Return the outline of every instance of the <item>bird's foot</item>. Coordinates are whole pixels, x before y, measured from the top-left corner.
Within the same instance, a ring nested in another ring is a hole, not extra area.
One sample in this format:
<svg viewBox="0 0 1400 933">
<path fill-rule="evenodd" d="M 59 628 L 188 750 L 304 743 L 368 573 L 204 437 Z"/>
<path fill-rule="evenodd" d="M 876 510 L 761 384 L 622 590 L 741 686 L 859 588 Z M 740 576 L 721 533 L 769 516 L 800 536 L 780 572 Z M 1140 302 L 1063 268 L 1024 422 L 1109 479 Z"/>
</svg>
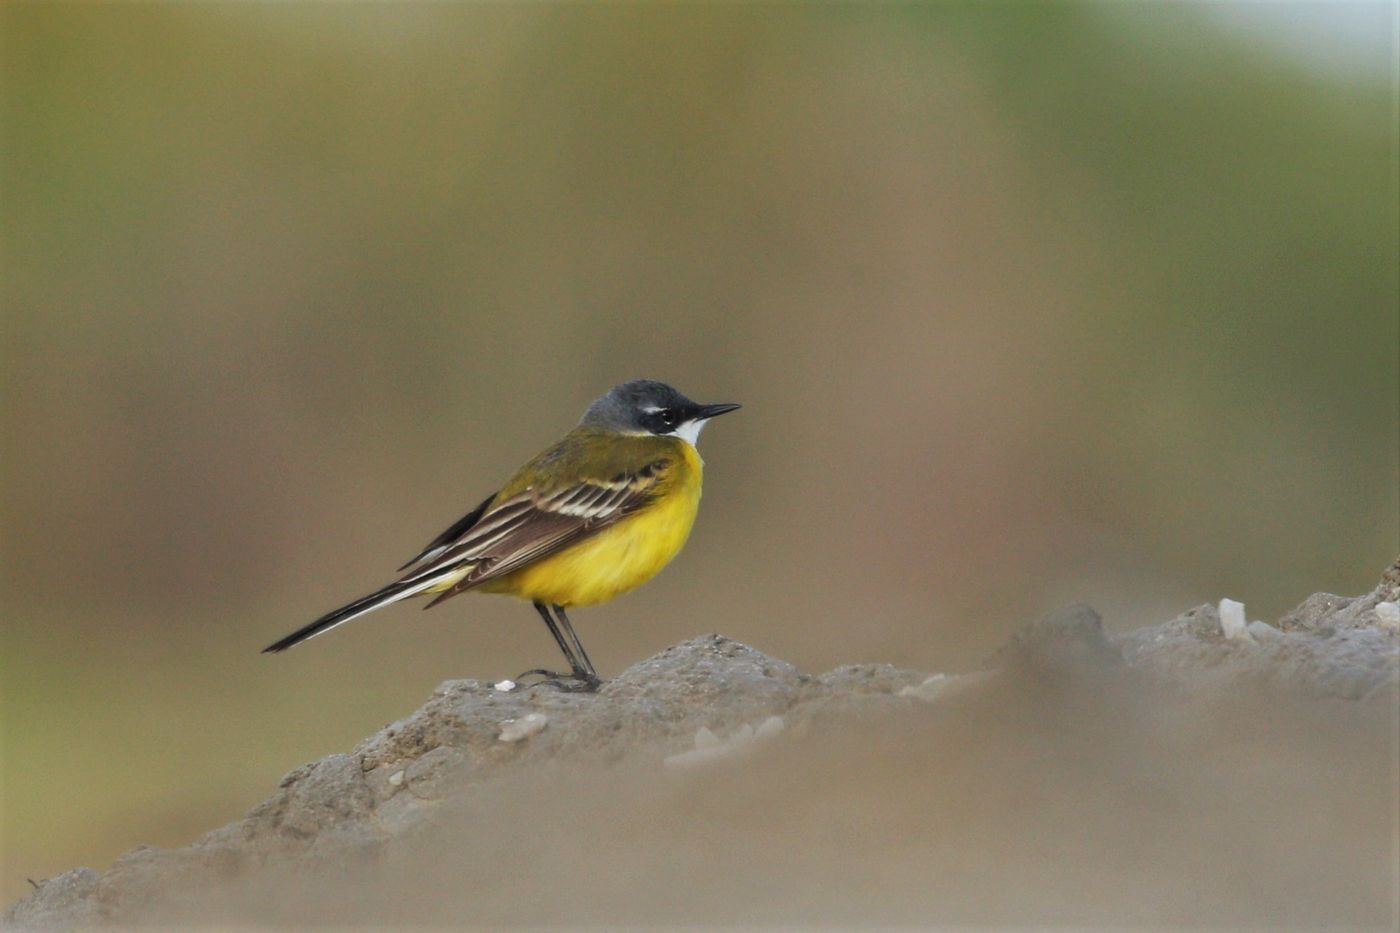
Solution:
<svg viewBox="0 0 1400 933">
<path fill-rule="evenodd" d="M 542 669 L 532 669 L 517 676 L 516 681 L 523 686 L 551 686 L 563 692 L 596 692 L 603 682 L 595 674 L 579 671 L 563 673 Z M 533 683 L 524 683 L 525 679 L 534 676 L 543 678 Z"/>
</svg>

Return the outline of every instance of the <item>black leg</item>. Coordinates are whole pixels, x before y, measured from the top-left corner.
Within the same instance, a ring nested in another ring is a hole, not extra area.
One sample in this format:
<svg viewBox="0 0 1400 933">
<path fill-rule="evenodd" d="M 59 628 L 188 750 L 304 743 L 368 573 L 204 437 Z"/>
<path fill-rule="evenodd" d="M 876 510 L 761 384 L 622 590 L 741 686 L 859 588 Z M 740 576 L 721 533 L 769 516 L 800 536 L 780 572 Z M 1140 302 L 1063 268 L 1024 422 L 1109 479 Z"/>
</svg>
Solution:
<svg viewBox="0 0 1400 933">
<path fill-rule="evenodd" d="M 533 603 L 570 665 L 571 672 L 567 675 L 544 669 L 536 669 L 522 673 L 516 680 L 520 680 L 533 675 L 542 675 L 545 679 L 542 683 L 570 692 L 592 692 L 602 683 L 560 606 L 553 607 L 558 616 L 557 621 L 545 604 L 537 601 Z M 572 681 L 573 685 L 566 685 L 565 681 Z"/>
<path fill-rule="evenodd" d="M 574 656 L 583 663 L 581 667 L 575 663 L 574 669 L 575 675 L 582 675 L 587 680 L 595 684 L 600 682 L 596 670 L 571 625 L 562 605 L 554 605 L 553 610 L 565 636 L 575 650 Z"/>
<path fill-rule="evenodd" d="M 532 604 L 545 622 L 551 634 L 568 661 L 572 670 L 576 673 L 580 670 L 580 664 L 573 651 L 569 642 L 565 640 L 548 608 L 544 603 L 536 601 Z"/>
<path fill-rule="evenodd" d="M 526 671 L 515 679 L 521 681 L 536 674 L 544 678 L 542 683 L 570 692 L 593 692 L 601 683 L 588 656 L 564 613 L 563 609 L 554 606 L 561 619 L 557 621 L 543 602 L 536 602 L 535 610 L 545 622 L 568 663 L 569 673 L 565 674 L 539 667 L 532 671 Z M 563 622 L 564 629 L 560 631 L 560 621 Z"/>
</svg>

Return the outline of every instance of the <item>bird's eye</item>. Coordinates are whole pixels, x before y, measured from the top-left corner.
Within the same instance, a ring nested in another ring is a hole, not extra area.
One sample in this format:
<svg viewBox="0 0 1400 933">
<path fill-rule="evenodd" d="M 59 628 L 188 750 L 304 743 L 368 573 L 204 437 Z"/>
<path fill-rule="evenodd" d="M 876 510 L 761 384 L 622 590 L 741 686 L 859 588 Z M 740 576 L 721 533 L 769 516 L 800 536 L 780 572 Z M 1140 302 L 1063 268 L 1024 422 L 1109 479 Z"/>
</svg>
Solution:
<svg viewBox="0 0 1400 933">
<path fill-rule="evenodd" d="M 664 409 L 657 414 L 657 418 L 667 427 L 675 427 L 679 422 L 679 414 L 673 409 Z"/>
</svg>

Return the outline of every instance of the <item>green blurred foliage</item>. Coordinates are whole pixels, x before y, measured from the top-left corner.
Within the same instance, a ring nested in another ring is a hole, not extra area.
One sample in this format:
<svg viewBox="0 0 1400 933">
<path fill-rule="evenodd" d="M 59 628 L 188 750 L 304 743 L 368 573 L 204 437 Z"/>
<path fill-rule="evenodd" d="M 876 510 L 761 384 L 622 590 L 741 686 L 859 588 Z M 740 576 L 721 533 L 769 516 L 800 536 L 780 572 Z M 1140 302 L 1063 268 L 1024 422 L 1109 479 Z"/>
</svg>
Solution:
<svg viewBox="0 0 1400 933">
<path fill-rule="evenodd" d="M 446 676 L 498 677 L 551 660 L 552 646 L 527 607 L 467 597 L 420 617 L 396 608 L 281 659 L 257 656 L 263 643 L 388 579 L 388 571 L 569 425 L 592 397 L 626 377 L 664 377 L 692 395 L 747 403 L 706 433 L 707 500 L 687 554 L 647 589 L 577 620 L 605 674 L 689 635 L 717 629 L 812 669 L 872 658 L 931 670 L 969 667 L 1025 619 L 1068 599 L 1090 599 L 1120 628 L 1229 594 L 1269 618 L 1315 589 L 1362 592 L 1397 551 L 1397 196 L 1392 93 L 1383 76 L 1326 77 L 1222 34 L 1195 8 L 1008 4 L 907 6 L 191 5 L 122 7 L 14 4 L 3 8 L 4 584 L 4 894 L 76 862 L 101 863 L 136 841 L 173 845 L 255 803 L 278 774 L 410 710 Z"/>
</svg>

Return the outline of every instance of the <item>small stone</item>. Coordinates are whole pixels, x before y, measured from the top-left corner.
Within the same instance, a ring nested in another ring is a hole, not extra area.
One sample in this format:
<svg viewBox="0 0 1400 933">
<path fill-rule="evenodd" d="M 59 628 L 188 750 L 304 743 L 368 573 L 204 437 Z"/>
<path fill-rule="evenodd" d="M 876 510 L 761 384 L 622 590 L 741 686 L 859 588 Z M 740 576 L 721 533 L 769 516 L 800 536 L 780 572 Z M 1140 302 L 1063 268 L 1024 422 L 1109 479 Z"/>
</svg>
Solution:
<svg viewBox="0 0 1400 933">
<path fill-rule="evenodd" d="M 739 746 L 732 744 L 722 744 L 717 746 L 710 746 L 699 748 L 669 756 L 664 759 L 663 764 L 666 769 L 673 772 L 689 770 L 698 766 L 720 760 L 731 758 L 738 754 Z"/>
<path fill-rule="evenodd" d="M 1246 630 L 1249 635 L 1258 641 L 1265 641 L 1274 640 L 1282 637 L 1283 633 L 1265 622 L 1256 620 L 1249 623 Z"/>
<path fill-rule="evenodd" d="M 773 715 L 766 718 L 755 730 L 755 738 L 762 740 L 768 740 L 780 734 L 785 729 L 785 722 L 781 716 Z"/>
<path fill-rule="evenodd" d="M 943 692 L 945 687 L 951 679 L 947 674 L 939 673 L 928 676 L 921 684 L 914 686 L 907 686 L 898 691 L 898 696 L 916 698 L 931 701 L 937 699 Z"/>
<path fill-rule="evenodd" d="M 669 756 L 663 760 L 663 764 L 669 771 L 682 771 L 716 761 L 734 758 L 747 754 L 778 735 L 785 729 L 785 722 L 781 716 L 770 715 L 756 727 L 750 724 L 743 724 L 725 740 L 721 740 L 711 729 L 703 727 L 697 731 L 694 749 Z"/>
<path fill-rule="evenodd" d="M 402 785 L 405 778 L 405 770 L 398 770 L 387 778 L 389 784 L 396 787 Z"/>
<path fill-rule="evenodd" d="M 492 687 L 499 692 L 509 692 L 515 689 L 516 683 L 511 680 L 507 679 L 496 683 Z"/>
<path fill-rule="evenodd" d="M 990 672 L 977 672 L 971 674 L 952 676 L 941 673 L 929 676 L 919 685 L 906 686 L 898 692 L 897 696 L 918 699 L 927 702 L 936 702 L 961 692 L 982 683 L 992 676 Z"/>
<path fill-rule="evenodd" d="M 1021 630 L 991 658 L 988 667 L 1015 670 L 1042 680 L 1060 681 L 1069 676 L 1107 672 L 1121 669 L 1124 663 L 1121 650 L 1104 635 L 1102 621 L 1097 611 L 1087 604 L 1075 604 L 1050 614 Z"/>
<path fill-rule="evenodd" d="M 1226 640 L 1253 643 L 1254 639 L 1249 631 L 1243 603 L 1229 599 L 1223 599 L 1219 601 L 1218 612 L 1222 630 Z"/>
<path fill-rule="evenodd" d="M 1400 603 L 1385 601 L 1376 604 L 1374 612 L 1381 627 L 1394 631 L 1400 630 Z"/>
<path fill-rule="evenodd" d="M 502 723 L 502 727 L 499 737 L 499 741 L 510 743 L 517 742 L 535 735 L 544 729 L 548 721 L 544 713 L 532 712 L 518 719 L 507 720 Z"/>
</svg>

